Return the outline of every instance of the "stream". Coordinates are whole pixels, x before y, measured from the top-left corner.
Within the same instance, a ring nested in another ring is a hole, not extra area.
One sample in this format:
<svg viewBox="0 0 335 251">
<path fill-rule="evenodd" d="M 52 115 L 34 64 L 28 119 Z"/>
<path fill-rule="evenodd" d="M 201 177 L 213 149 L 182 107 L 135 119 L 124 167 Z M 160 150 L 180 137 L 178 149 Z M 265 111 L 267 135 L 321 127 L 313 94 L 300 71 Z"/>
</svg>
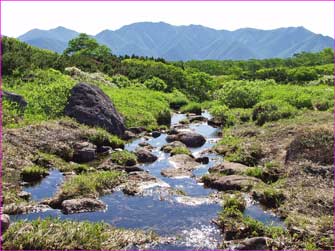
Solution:
<svg viewBox="0 0 335 251">
<path fill-rule="evenodd" d="M 157 138 L 151 138 L 146 141 L 154 147 L 153 153 L 159 158 L 154 163 L 139 165 L 143 169 L 164 182 L 170 187 L 184 191 L 187 196 L 179 195 L 162 196 L 165 187 L 148 187 L 143 196 L 128 196 L 119 191 L 99 198 L 108 206 L 105 211 L 72 214 L 64 215 L 60 210 L 52 209 L 41 212 L 18 215 L 14 216 L 13 220 L 25 219 L 30 220 L 48 217 L 58 217 L 62 219 L 98 221 L 102 221 L 117 227 L 130 228 L 139 228 L 145 230 L 151 230 L 171 241 L 150 246 L 149 249 L 216 249 L 222 241 L 222 236 L 219 230 L 213 222 L 221 208 L 221 204 L 207 198 L 217 190 L 205 188 L 202 183 L 197 183 L 196 178 L 208 173 L 208 168 L 222 161 L 222 157 L 212 153 L 206 153 L 202 155 L 209 157 L 209 163 L 200 165 L 193 173 L 192 177 L 167 178 L 161 175 L 161 170 L 172 165 L 168 161 L 169 154 L 160 151 L 161 146 L 167 143 L 165 139 L 168 134 L 162 134 Z M 39 201 L 53 196 L 62 182 L 64 177 L 58 170 L 52 170 L 49 175 L 38 184 L 23 189 L 31 194 L 32 200 Z M 210 126 L 205 122 L 198 122 L 188 125 L 189 129 L 201 134 L 206 138 L 206 142 L 203 146 L 196 148 L 189 148 L 195 157 L 201 156 L 202 151 L 212 147 L 220 139 L 217 135 L 220 129 Z M 266 224 L 282 225 L 280 218 L 266 212 L 257 204 L 249 203 L 245 211 L 246 214 Z M 146 140 L 141 138 L 128 143 L 125 148 L 130 151 L 134 151 L 140 143 Z M 172 118 L 172 126 L 178 124 L 182 119 L 186 118 L 186 114 L 174 114 Z M 201 115 L 210 119 L 209 113 L 205 112 Z"/>
</svg>

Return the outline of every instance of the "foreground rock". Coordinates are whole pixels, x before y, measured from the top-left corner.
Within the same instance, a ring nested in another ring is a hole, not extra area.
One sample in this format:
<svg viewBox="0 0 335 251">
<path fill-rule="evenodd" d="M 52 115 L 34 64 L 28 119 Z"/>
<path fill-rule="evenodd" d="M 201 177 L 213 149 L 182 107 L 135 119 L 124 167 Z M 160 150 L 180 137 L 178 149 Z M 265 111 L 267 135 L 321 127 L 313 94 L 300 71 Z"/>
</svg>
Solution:
<svg viewBox="0 0 335 251">
<path fill-rule="evenodd" d="M 254 238 L 249 238 L 244 240 L 234 247 L 234 250 L 267 250 L 272 249 L 274 243 L 273 239 L 266 237 L 252 237 Z"/>
<path fill-rule="evenodd" d="M 209 169 L 208 171 L 211 173 L 217 173 L 227 175 L 239 174 L 243 174 L 248 168 L 248 166 L 243 165 L 243 164 L 231 162 L 224 161 L 224 162 L 210 168 Z"/>
<path fill-rule="evenodd" d="M 186 132 L 180 132 L 176 134 L 170 135 L 167 136 L 166 139 L 167 142 L 180 141 L 186 145 L 188 147 L 199 147 L 203 145 L 206 141 L 205 137 L 197 133 L 184 131 Z"/>
<path fill-rule="evenodd" d="M 142 148 L 141 148 L 137 150 L 136 150 L 135 154 L 137 157 L 138 162 L 143 163 L 151 163 L 157 160 L 158 158 L 157 156 L 153 154 L 149 151 Z"/>
<path fill-rule="evenodd" d="M 8 204 L 3 207 L 3 213 L 10 215 L 14 215 L 30 213 L 45 211 L 51 208 L 47 205 L 41 204 L 33 204 L 19 203 L 21 204 L 10 203 L 12 204 Z"/>
<path fill-rule="evenodd" d="M 102 90 L 95 86 L 83 83 L 78 83 L 71 91 L 71 95 L 65 108 L 64 113 L 68 116 L 74 118 L 79 122 L 91 126 L 96 126 L 101 127 L 105 129 L 111 133 L 120 136 L 124 135 L 125 128 L 124 121 L 121 115 L 118 113 L 109 97 L 101 91 Z"/>
<path fill-rule="evenodd" d="M 197 168 L 198 165 L 199 167 L 199 163 L 195 161 L 195 159 L 185 154 L 178 154 L 169 158 L 170 163 L 173 166 L 162 170 L 161 173 L 163 176 L 170 177 L 191 176 L 192 176 L 192 171 Z"/>
<path fill-rule="evenodd" d="M 207 187 L 216 189 L 221 191 L 232 190 L 240 190 L 247 191 L 251 189 L 256 183 L 260 182 L 260 180 L 256 178 L 248 176 L 234 175 L 225 176 L 215 175 L 209 175 L 203 177 L 202 180 Z"/>
<path fill-rule="evenodd" d="M 1 232 L 4 233 L 9 227 L 10 223 L 10 219 L 9 215 L 5 214 L 1 214 Z"/>
<path fill-rule="evenodd" d="M 84 163 L 92 161 L 97 157 L 97 149 L 95 145 L 91 143 L 87 142 L 86 142 L 75 143 L 74 148 L 73 161 L 79 163 Z"/>
<path fill-rule="evenodd" d="M 106 205 L 101 201 L 96 199 L 88 198 L 83 198 L 79 199 L 76 199 L 64 200 L 61 205 L 61 209 L 64 214 L 70 214 L 82 212 L 90 212 L 95 211 L 102 210 L 106 209 Z"/>
</svg>

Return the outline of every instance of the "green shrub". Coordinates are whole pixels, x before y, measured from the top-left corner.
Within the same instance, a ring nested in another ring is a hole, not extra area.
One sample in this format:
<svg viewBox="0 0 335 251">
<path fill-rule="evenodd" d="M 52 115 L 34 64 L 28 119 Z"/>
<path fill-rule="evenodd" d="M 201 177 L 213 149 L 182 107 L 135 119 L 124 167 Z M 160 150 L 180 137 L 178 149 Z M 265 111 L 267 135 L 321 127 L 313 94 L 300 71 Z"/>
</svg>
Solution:
<svg viewBox="0 0 335 251">
<path fill-rule="evenodd" d="M 268 81 L 257 81 L 253 82 L 247 81 L 230 81 L 223 84 L 222 88 L 215 92 L 214 94 L 217 100 L 219 100 L 222 104 L 227 106 L 230 108 L 250 108 L 259 102 L 261 91 L 258 85 L 270 84 L 274 82 Z"/>
<path fill-rule="evenodd" d="M 189 101 L 185 94 L 175 89 L 170 93 L 167 93 L 165 96 L 169 104 L 172 109 L 178 109 L 183 106 L 189 103 Z"/>
<path fill-rule="evenodd" d="M 231 109 L 231 113 L 232 113 L 234 117 L 239 119 L 239 121 L 244 122 L 242 123 L 248 122 L 250 121 L 252 113 L 252 109 L 235 108 L 233 109 Z"/>
<path fill-rule="evenodd" d="M 47 175 L 48 175 L 48 173 L 47 169 L 44 168 L 39 166 L 34 165 L 34 166 L 25 167 L 22 171 L 21 174 L 22 179 L 25 181 L 35 181 L 41 179 Z"/>
<path fill-rule="evenodd" d="M 144 85 L 149 89 L 155 90 L 158 91 L 165 91 L 167 89 L 167 85 L 166 84 L 162 79 L 156 77 L 152 77 L 154 78 L 149 79 L 144 82 Z"/>
<path fill-rule="evenodd" d="M 253 121 L 255 121 L 257 125 L 262 125 L 267 122 L 280 120 L 278 119 L 293 117 L 296 112 L 295 108 L 293 107 L 289 104 L 283 101 L 275 100 L 269 100 L 258 103 L 253 109 L 253 112 L 252 117 Z"/>
<path fill-rule="evenodd" d="M 235 121 L 235 118 L 233 114 L 226 105 L 215 105 L 211 107 L 209 111 L 211 114 L 213 116 L 221 122 L 224 126 L 228 127 L 234 125 Z"/>
<path fill-rule="evenodd" d="M 248 168 L 245 172 L 246 175 L 254 177 L 259 178 L 261 179 L 263 175 L 263 169 L 260 167 L 252 167 Z"/>
<path fill-rule="evenodd" d="M 137 159 L 135 154 L 125 150 L 123 151 L 118 151 L 111 154 L 111 161 L 117 164 L 125 166 L 131 166 L 136 164 L 136 161 Z"/>
<path fill-rule="evenodd" d="M 104 86 L 102 89 L 112 100 L 117 110 L 124 116 L 126 125 L 128 127 L 137 127 L 142 126 L 148 128 L 158 127 L 158 122 L 167 121 L 169 116 L 169 104 L 164 93 L 147 89 L 139 88 L 131 88 L 117 89 Z"/>
<path fill-rule="evenodd" d="M 100 128 L 96 128 L 94 132 L 90 132 L 88 136 L 89 141 L 99 147 L 104 146 L 109 146 L 113 148 L 113 149 L 118 148 L 124 148 L 124 141 L 118 138 L 117 136 L 113 135 L 112 135 L 106 131 Z"/>
<path fill-rule="evenodd" d="M 171 155 L 171 156 L 179 154 L 182 154 L 191 155 L 191 153 L 189 149 L 185 147 L 176 147 L 172 149 L 170 153 Z"/>
<path fill-rule="evenodd" d="M 188 103 L 188 104 L 181 107 L 180 110 L 183 113 L 193 113 L 199 115 L 201 115 L 202 109 L 201 110 L 201 105 L 199 103 L 193 102 L 192 102 Z"/>
</svg>

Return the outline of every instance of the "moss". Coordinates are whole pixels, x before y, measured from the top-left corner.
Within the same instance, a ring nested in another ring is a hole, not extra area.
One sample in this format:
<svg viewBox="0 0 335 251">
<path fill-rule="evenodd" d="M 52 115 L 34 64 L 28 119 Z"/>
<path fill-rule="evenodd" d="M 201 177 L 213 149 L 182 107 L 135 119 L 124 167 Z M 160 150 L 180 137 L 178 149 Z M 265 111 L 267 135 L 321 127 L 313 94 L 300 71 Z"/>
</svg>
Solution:
<svg viewBox="0 0 335 251">
<path fill-rule="evenodd" d="M 275 188 L 276 184 L 268 185 L 263 183 L 259 183 L 254 187 L 253 194 L 253 198 L 257 200 L 264 205 L 271 208 L 277 208 L 282 205 L 286 198 L 286 197 L 281 189 Z"/>
<path fill-rule="evenodd" d="M 127 166 L 131 166 L 136 164 L 137 162 L 137 158 L 135 154 L 125 150 L 123 151 L 118 151 L 111 154 L 111 161 L 117 164 Z"/>
<path fill-rule="evenodd" d="M 21 173 L 22 180 L 30 182 L 32 181 L 36 181 L 41 179 L 47 175 L 48 175 L 48 170 L 42 167 L 35 165 L 32 166 L 24 167 Z"/>
<path fill-rule="evenodd" d="M 139 245 L 152 242 L 158 238 L 153 232 L 147 232 L 136 230 L 125 230 L 112 227 L 110 225 L 103 223 L 93 223 L 85 221 L 80 222 L 47 218 L 48 219 L 39 219 L 31 221 L 19 221 L 11 225 L 9 229 L 4 233 L 2 247 L 7 250 L 19 250 L 23 249 L 28 250 L 50 250 L 54 249 L 63 250 L 112 250 L 123 249 L 133 245 Z"/>
<path fill-rule="evenodd" d="M 88 136 L 88 140 L 99 147 L 104 146 L 109 146 L 113 148 L 113 149 L 120 148 L 124 149 L 124 141 L 120 139 L 116 136 L 111 134 L 104 130 L 99 128 L 98 128 L 94 131 L 90 132 Z"/>
<path fill-rule="evenodd" d="M 263 169 L 260 167 L 252 167 L 248 168 L 245 172 L 245 175 L 255 177 L 261 179 L 263 176 Z"/>
<path fill-rule="evenodd" d="M 179 154 L 182 154 L 191 155 L 191 151 L 186 147 L 177 147 L 173 148 L 170 152 L 171 156 Z"/>
</svg>

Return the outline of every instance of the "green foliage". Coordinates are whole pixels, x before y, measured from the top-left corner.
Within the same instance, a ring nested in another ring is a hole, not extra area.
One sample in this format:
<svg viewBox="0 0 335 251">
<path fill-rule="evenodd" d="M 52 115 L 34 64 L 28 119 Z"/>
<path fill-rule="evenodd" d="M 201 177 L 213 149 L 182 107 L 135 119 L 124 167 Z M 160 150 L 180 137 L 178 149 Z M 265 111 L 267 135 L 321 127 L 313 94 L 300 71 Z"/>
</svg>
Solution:
<svg viewBox="0 0 335 251">
<path fill-rule="evenodd" d="M 22 95 L 28 104 L 24 112 L 24 120 L 27 122 L 39 121 L 53 119 L 62 116 L 65 107 L 69 96 L 70 96 L 70 91 L 74 85 L 74 81 L 68 76 L 62 74 L 58 71 L 51 69 L 46 70 L 36 70 L 29 73 L 29 80 L 8 78 L 4 80 L 4 89 L 14 93 Z M 21 113 L 13 108 L 15 107 L 6 105 L 4 112 L 10 116 L 14 116 L 12 115 Z M 9 123 L 11 119 L 6 118 L 5 124 Z"/>
<path fill-rule="evenodd" d="M 111 154 L 111 161 L 117 164 L 124 166 L 131 166 L 136 164 L 137 163 L 137 159 L 135 154 L 125 150 L 124 151 L 120 151 L 114 152 Z"/>
<path fill-rule="evenodd" d="M 47 175 L 48 175 L 48 173 L 47 169 L 44 168 L 39 166 L 33 165 L 35 166 L 30 166 L 23 168 L 22 172 L 21 173 L 22 180 L 27 181 L 36 181 L 42 178 Z"/>
<path fill-rule="evenodd" d="M 174 109 L 178 109 L 183 106 L 189 103 L 189 101 L 187 97 L 181 92 L 176 89 L 175 89 L 170 93 L 168 93 L 165 95 L 167 100 L 168 101 L 171 108 Z"/>
<path fill-rule="evenodd" d="M 3 76 L 11 76 L 9 75 L 19 76 L 24 73 L 37 68 L 48 68 L 55 67 L 58 60 L 59 55 L 53 52 L 46 50 L 33 47 L 16 39 L 3 36 L 1 40 L 2 44 L 2 72 Z"/>
<path fill-rule="evenodd" d="M 122 88 L 132 87 L 134 84 L 134 82 L 130 80 L 125 76 L 118 74 L 116 75 L 114 75 L 111 79 L 112 81 L 117 87 Z"/>
<path fill-rule="evenodd" d="M 226 127 L 228 127 L 234 125 L 235 121 L 235 118 L 231 111 L 227 106 L 223 105 L 215 105 L 210 108 L 209 112 L 217 119 Z"/>
<path fill-rule="evenodd" d="M 155 90 L 158 91 L 165 91 L 167 88 L 167 86 L 165 82 L 161 79 L 157 77 L 152 77 L 154 78 L 149 79 L 144 82 L 144 85 L 149 89 Z"/>
<path fill-rule="evenodd" d="M 239 121 L 243 123 L 248 122 L 250 121 L 252 113 L 252 109 L 235 108 L 230 110 L 234 117 L 239 120 Z"/>
<path fill-rule="evenodd" d="M 170 153 L 171 155 L 171 156 L 179 154 L 182 154 L 191 155 L 191 153 L 189 149 L 185 147 L 176 147 L 172 149 Z"/>
<path fill-rule="evenodd" d="M 103 45 L 99 45 L 97 41 L 95 39 L 84 33 L 80 33 L 79 36 L 69 41 L 68 46 L 64 52 L 65 55 L 81 55 L 90 57 L 101 61 L 109 56 L 111 53 L 110 49 L 107 46 Z"/>
<path fill-rule="evenodd" d="M 296 112 L 295 108 L 293 107 L 289 104 L 284 101 L 274 100 L 268 100 L 259 103 L 254 107 L 252 117 L 253 121 L 255 121 L 257 125 L 262 125 L 267 122 L 274 121 L 276 121 L 283 118 L 288 118 L 294 116 Z"/>
<path fill-rule="evenodd" d="M 105 193 L 108 189 L 109 191 L 118 185 L 122 182 L 124 177 L 122 173 L 117 171 L 98 171 L 100 172 L 89 173 L 85 173 L 74 176 L 64 182 L 64 183 L 61 187 L 61 194 L 62 198 L 67 199 L 101 195 Z"/>
<path fill-rule="evenodd" d="M 253 82 L 245 81 L 230 81 L 223 84 L 222 88 L 214 93 L 216 99 L 222 104 L 227 106 L 230 108 L 250 108 L 254 105 L 259 101 L 261 92 L 259 88 L 259 85 L 273 84 L 273 82 L 269 81 L 262 82 L 258 81 Z"/>
<path fill-rule="evenodd" d="M 261 179 L 263 175 L 263 169 L 260 167 L 252 167 L 248 168 L 245 172 L 246 175 L 254 177 L 259 178 Z"/>
<path fill-rule="evenodd" d="M 103 129 L 99 128 L 96 128 L 96 130 L 89 133 L 88 138 L 89 141 L 94 144 L 98 146 L 98 147 L 103 146 L 109 146 L 113 148 L 113 149 L 118 148 L 124 148 L 124 141 L 118 138 L 117 136 L 113 135 L 112 135 Z"/>
<path fill-rule="evenodd" d="M 169 104 L 166 97 L 163 93 L 151 90 L 138 88 L 133 88 L 115 89 L 105 86 L 101 88 L 111 99 L 119 112 L 124 116 L 127 127 L 134 127 L 143 126 L 147 128 L 153 128 L 158 126 L 159 122 L 169 120 L 170 116 Z"/>
<path fill-rule="evenodd" d="M 180 110 L 183 113 L 193 113 L 199 115 L 201 115 L 202 110 L 201 108 L 201 104 L 195 102 L 191 102 L 181 107 Z"/>
<path fill-rule="evenodd" d="M 39 219 L 31 221 L 25 221 L 21 220 L 11 225 L 9 229 L 3 234 L 3 248 L 7 250 L 52 250 L 56 249 L 65 250 L 118 250 L 125 249 L 130 245 L 141 244 L 154 241 L 156 238 L 152 232 L 145 233 L 137 230 L 128 230 L 113 228 L 105 223 L 94 223 L 86 221 L 78 221 L 62 220 L 55 218 L 48 218 L 44 219 Z"/>
</svg>

